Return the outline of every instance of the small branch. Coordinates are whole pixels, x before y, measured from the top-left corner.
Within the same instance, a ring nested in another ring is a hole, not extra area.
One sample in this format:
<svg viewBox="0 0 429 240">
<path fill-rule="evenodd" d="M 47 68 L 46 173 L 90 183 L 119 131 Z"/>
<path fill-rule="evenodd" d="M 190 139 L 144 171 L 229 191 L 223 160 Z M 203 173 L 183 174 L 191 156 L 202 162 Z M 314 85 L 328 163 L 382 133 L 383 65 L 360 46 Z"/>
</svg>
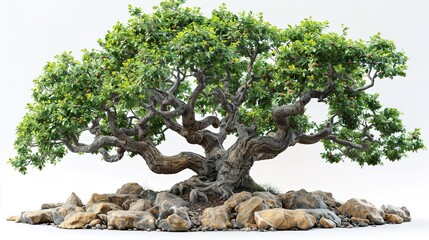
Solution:
<svg viewBox="0 0 429 240">
<path fill-rule="evenodd" d="M 366 90 L 373 87 L 375 83 L 375 79 L 379 76 L 377 75 L 379 74 L 375 73 L 371 76 L 372 69 L 373 69 L 371 65 L 367 74 L 368 79 L 371 81 L 370 83 L 362 87 L 358 88 L 357 89 L 352 86 L 347 86 L 348 89 L 353 92 L 365 91 Z"/>
<path fill-rule="evenodd" d="M 366 151 L 368 150 L 368 146 L 365 144 L 358 144 L 354 142 L 346 140 L 339 139 L 337 136 L 333 135 L 330 135 L 324 138 L 325 139 L 330 140 L 334 142 L 342 145 L 351 147 L 357 149 L 361 150 Z"/>
</svg>

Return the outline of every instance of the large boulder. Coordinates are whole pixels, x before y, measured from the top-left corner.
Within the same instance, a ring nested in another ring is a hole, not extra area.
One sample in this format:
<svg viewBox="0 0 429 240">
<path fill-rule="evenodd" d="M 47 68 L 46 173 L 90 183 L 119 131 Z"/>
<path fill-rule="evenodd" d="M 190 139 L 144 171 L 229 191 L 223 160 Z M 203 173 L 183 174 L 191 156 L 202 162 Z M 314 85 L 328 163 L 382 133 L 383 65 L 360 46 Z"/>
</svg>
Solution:
<svg viewBox="0 0 429 240">
<path fill-rule="evenodd" d="M 410 211 L 404 206 L 402 207 L 401 208 L 386 204 L 381 206 L 381 210 L 383 210 L 385 214 L 386 213 L 391 214 L 395 214 L 399 216 L 403 219 L 404 222 L 408 222 L 411 221 Z"/>
<path fill-rule="evenodd" d="M 282 202 L 280 198 L 280 197 L 269 192 L 254 192 L 252 195 L 255 197 L 259 197 L 263 199 L 268 204 L 269 208 L 282 208 Z"/>
<path fill-rule="evenodd" d="M 62 223 L 68 214 L 75 212 L 85 212 L 85 210 L 81 207 L 77 206 L 74 204 L 66 204 L 62 206 L 55 209 L 55 210 L 53 213 L 53 220 L 56 225 L 57 223 L 57 225 Z"/>
<path fill-rule="evenodd" d="M 341 225 L 341 219 L 333 212 L 327 209 L 301 209 L 304 211 L 308 214 L 309 214 L 315 217 L 318 222 L 320 222 L 320 218 L 324 218 L 333 222 L 334 222 L 337 227 L 340 227 Z"/>
<path fill-rule="evenodd" d="M 110 211 L 107 215 L 107 225 L 119 230 L 132 229 L 136 228 L 142 230 L 155 230 L 156 228 L 155 222 L 155 218 L 149 213 L 145 211 Z"/>
<path fill-rule="evenodd" d="M 52 223 L 54 222 L 53 217 L 55 210 L 56 209 L 51 208 L 49 209 L 44 209 L 36 211 L 31 211 L 23 212 L 19 218 L 19 222 L 31 224 L 35 224 Z"/>
<path fill-rule="evenodd" d="M 271 209 L 255 212 L 255 221 L 259 229 L 269 229 L 272 227 L 278 230 L 287 230 L 295 228 L 302 230 L 307 230 L 313 227 L 317 222 L 315 218 L 311 215 L 307 214 L 304 210 L 292 210 L 276 208 L 275 209 Z"/>
<path fill-rule="evenodd" d="M 67 215 L 63 222 L 58 226 L 59 228 L 70 229 L 83 229 L 83 228 L 94 220 L 97 219 L 97 215 L 95 213 L 81 212 L 75 212 Z"/>
<path fill-rule="evenodd" d="M 336 208 L 342 205 L 341 204 L 341 203 L 334 198 L 332 194 L 333 193 L 328 192 L 320 191 L 322 190 L 319 190 L 311 192 L 313 195 L 319 198 L 328 206 L 332 208 Z"/>
<path fill-rule="evenodd" d="M 94 193 L 90 198 L 86 206 L 90 207 L 96 203 L 105 202 L 109 203 L 113 203 L 121 207 L 126 210 L 127 210 L 131 202 L 136 201 L 139 199 L 138 195 L 134 194 L 100 194 Z"/>
<path fill-rule="evenodd" d="M 247 224 L 255 224 L 254 215 L 255 212 L 263 210 L 268 209 L 270 208 L 266 201 L 259 197 L 253 197 L 248 200 L 239 204 L 235 209 L 237 213 L 236 220 L 237 222 L 244 226 Z"/>
<path fill-rule="evenodd" d="M 329 208 L 327 206 L 320 197 L 314 194 L 303 189 L 302 189 L 298 191 L 290 191 L 284 194 L 280 194 L 279 196 L 282 202 L 282 204 L 283 208 L 288 209 L 325 209 Z"/>
<path fill-rule="evenodd" d="M 241 203 L 248 200 L 252 197 L 252 195 L 251 193 L 246 191 L 241 191 L 243 192 L 233 194 L 229 199 L 225 201 L 223 205 L 227 207 L 230 210 L 234 209 L 237 206 Z"/>
<path fill-rule="evenodd" d="M 79 207 L 82 207 L 83 205 L 81 200 L 73 191 L 67 200 L 66 199 L 66 204 L 75 205 Z"/>
<path fill-rule="evenodd" d="M 127 183 L 123 185 L 122 186 L 122 187 L 117 190 L 116 194 L 133 194 L 138 195 L 144 190 L 142 186 L 141 187 L 138 183 L 132 182 L 128 183 Z"/>
<path fill-rule="evenodd" d="M 365 219 L 367 219 L 371 222 L 378 225 L 384 224 L 384 213 L 382 210 L 378 209 L 372 204 L 363 199 L 356 199 L 354 198 L 349 200 L 338 208 L 340 214 L 347 216 Z"/>
<path fill-rule="evenodd" d="M 192 223 L 187 212 L 186 213 L 186 209 L 182 207 L 173 206 L 169 208 L 167 212 L 163 214 L 160 211 L 160 217 L 157 221 L 157 224 L 160 229 L 164 231 L 176 232 L 183 231 L 187 231 L 192 228 Z"/>
<path fill-rule="evenodd" d="M 229 209 L 226 206 L 222 205 L 220 206 L 207 208 L 202 212 L 201 221 L 201 225 L 203 228 L 207 228 L 219 230 L 227 229 L 232 227 L 231 218 Z"/>
<path fill-rule="evenodd" d="M 152 206 L 149 200 L 144 199 L 140 199 L 135 202 L 131 203 L 129 210 L 130 211 L 144 211 L 150 209 Z"/>
<path fill-rule="evenodd" d="M 96 203 L 86 209 L 86 212 L 89 212 L 97 214 L 106 214 L 110 211 L 120 211 L 124 209 L 122 208 L 117 205 L 113 203 L 107 202 L 99 202 L 101 203 Z"/>
<path fill-rule="evenodd" d="M 155 206 L 159 206 L 165 201 L 172 203 L 172 205 L 179 207 L 185 207 L 189 206 L 189 202 L 188 202 L 177 196 L 171 193 L 165 192 L 161 192 L 157 194 L 155 201 L 153 205 Z"/>
</svg>

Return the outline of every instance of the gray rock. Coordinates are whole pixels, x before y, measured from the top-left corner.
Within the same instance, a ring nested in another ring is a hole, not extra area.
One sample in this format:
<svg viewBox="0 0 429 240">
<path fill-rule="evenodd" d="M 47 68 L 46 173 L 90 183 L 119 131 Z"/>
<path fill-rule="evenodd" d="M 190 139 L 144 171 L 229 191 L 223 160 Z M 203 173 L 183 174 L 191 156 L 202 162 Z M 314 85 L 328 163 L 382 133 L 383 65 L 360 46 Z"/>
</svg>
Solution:
<svg viewBox="0 0 429 240">
<path fill-rule="evenodd" d="M 341 203 L 334 198 L 331 192 L 326 192 L 318 190 L 319 191 L 313 191 L 312 193 L 313 195 L 318 197 L 328 206 L 332 208 L 336 208 L 342 205 L 341 204 Z"/>
<path fill-rule="evenodd" d="M 267 205 L 268 203 L 269 208 L 282 208 L 282 202 L 280 198 L 280 197 L 269 192 L 255 192 L 251 195 L 259 197 L 266 201 Z"/>
<path fill-rule="evenodd" d="M 165 201 L 172 203 L 172 205 L 179 207 L 185 207 L 189 206 L 189 202 L 188 202 L 177 196 L 171 193 L 165 192 L 162 192 L 158 193 L 154 203 L 153 206 L 159 206 Z"/>
<path fill-rule="evenodd" d="M 83 205 L 81 200 L 73 191 L 67 200 L 66 199 L 66 204 L 70 204 L 75 205 L 79 207 L 82 207 Z"/>
<path fill-rule="evenodd" d="M 150 209 L 152 206 L 149 200 L 144 199 L 140 199 L 135 202 L 131 203 L 129 210 L 130 211 L 144 211 Z"/>
<path fill-rule="evenodd" d="M 49 209 L 44 209 L 36 211 L 31 211 L 23 212 L 19 218 L 19 222 L 31 224 L 37 224 L 52 223 L 54 222 L 53 217 L 53 215 L 55 211 L 56 210 L 51 208 Z"/>
<path fill-rule="evenodd" d="M 65 204 L 63 203 L 44 203 L 41 205 L 41 209 L 43 210 L 46 209 L 50 209 L 60 207 Z"/>
<path fill-rule="evenodd" d="M 149 200 L 152 205 L 154 205 L 156 198 L 158 193 L 152 190 L 148 189 L 149 190 L 145 190 L 140 193 L 141 198 L 144 199 Z"/>
<path fill-rule="evenodd" d="M 54 223 L 58 225 L 62 223 L 68 214 L 75 212 L 85 212 L 85 210 L 81 207 L 79 207 L 73 204 L 67 204 L 55 209 L 55 211 L 53 213 L 53 219 Z"/>
<path fill-rule="evenodd" d="M 165 212 L 167 213 L 162 215 L 160 210 L 160 217 L 157 222 L 158 222 L 158 227 L 164 231 L 175 232 L 183 231 L 187 231 L 192 228 L 192 223 L 186 211 L 183 207 L 172 206 L 172 207 L 168 209 L 169 210 Z"/>
<path fill-rule="evenodd" d="M 141 187 L 138 183 L 132 182 L 128 183 L 127 183 L 123 185 L 122 186 L 122 187 L 117 190 L 116 194 L 133 194 L 138 195 L 144 190 L 142 186 Z"/>
<path fill-rule="evenodd" d="M 403 219 L 404 222 L 408 222 L 411 221 L 410 211 L 404 206 L 402 207 L 401 208 L 390 205 L 385 204 L 381 206 L 381 210 L 382 210 L 386 213 L 391 214 L 395 214 L 399 216 Z"/>
<path fill-rule="evenodd" d="M 327 209 L 300 209 L 311 215 L 315 217 L 317 221 L 320 221 L 321 218 L 324 218 L 330 220 L 335 223 L 335 224 L 337 227 L 341 226 L 341 219 L 333 212 Z"/>
<path fill-rule="evenodd" d="M 298 191 L 290 191 L 285 194 L 280 194 L 279 196 L 282 202 L 282 204 L 283 208 L 288 209 L 325 209 L 329 208 L 327 206 L 320 197 L 314 194 L 303 189 L 302 189 Z"/>
</svg>

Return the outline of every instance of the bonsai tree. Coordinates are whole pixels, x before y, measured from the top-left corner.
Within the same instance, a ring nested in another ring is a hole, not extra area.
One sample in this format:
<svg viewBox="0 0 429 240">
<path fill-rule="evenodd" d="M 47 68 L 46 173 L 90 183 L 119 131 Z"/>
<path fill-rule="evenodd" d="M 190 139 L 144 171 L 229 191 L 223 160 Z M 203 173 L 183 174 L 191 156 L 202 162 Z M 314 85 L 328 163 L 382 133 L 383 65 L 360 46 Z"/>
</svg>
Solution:
<svg viewBox="0 0 429 240">
<path fill-rule="evenodd" d="M 139 8 L 130 7 L 131 19 L 126 23 L 118 23 L 99 41 L 100 49 L 83 51 L 82 59 L 76 60 L 70 52 L 61 53 L 45 66 L 41 75 L 34 80 L 33 102 L 27 105 L 28 111 L 17 128 L 16 155 L 8 161 L 21 173 L 26 173 L 29 165 L 41 169 L 48 163 L 54 164 L 62 159 L 67 152 L 100 154 L 106 162 L 117 162 L 127 154 L 143 158 L 152 172 L 163 174 L 174 174 L 185 169 L 193 170 L 196 175 L 171 187 L 174 194 L 190 193 L 191 201 L 207 201 L 207 194 L 220 194 L 224 200 L 238 189 L 259 189 L 248 173 L 255 161 L 271 159 L 296 144 L 323 144 L 325 149 L 321 155 L 327 162 L 336 163 L 348 159 L 362 165 L 380 165 L 384 159 L 394 161 L 403 158 L 406 154 L 424 148 L 418 128 L 408 133 L 400 119 L 400 112 L 393 108 L 382 107 L 378 99 L 378 94 L 366 92 L 380 80 L 405 75 L 407 57 L 396 49 L 392 41 L 384 39 L 378 33 L 367 40 L 354 40 L 347 38 L 347 28 L 340 33 L 328 32 L 328 23 L 306 19 L 299 24 L 282 29 L 265 22 L 261 15 L 250 13 L 232 13 L 224 5 L 213 11 L 211 16 L 204 16 L 198 8 L 185 7 L 182 0 L 168 0 L 163 2 L 148 15 Z M 189 143 L 201 146 L 205 155 L 182 151 L 173 156 L 164 156 L 156 146 L 165 141 L 165 131 L 174 131 Z M 328 107 L 325 122 L 312 122 L 306 112 L 306 107 L 311 101 Z M 82 142 L 81 134 L 87 131 L 94 136 L 92 142 Z M 236 142 L 227 149 L 223 144 L 229 135 L 235 136 Z"/>
</svg>

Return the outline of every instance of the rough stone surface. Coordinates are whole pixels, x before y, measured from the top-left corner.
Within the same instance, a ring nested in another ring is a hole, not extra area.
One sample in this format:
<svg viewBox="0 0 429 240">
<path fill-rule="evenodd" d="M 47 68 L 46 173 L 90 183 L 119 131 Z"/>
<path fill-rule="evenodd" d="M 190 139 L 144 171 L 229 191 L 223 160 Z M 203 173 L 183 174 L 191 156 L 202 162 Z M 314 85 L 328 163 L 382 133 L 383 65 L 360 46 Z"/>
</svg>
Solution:
<svg viewBox="0 0 429 240">
<path fill-rule="evenodd" d="M 91 197 L 87 204 L 88 208 L 95 204 L 96 203 L 104 202 L 108 202 L 113 203 L 125 209 L 127 209 L 123 207 L 123 205 L 127 200 L 133 200 L 137 201 L 139 199 L 138 195 L 132 194 L 101 194 L 94 193 Z"/>
<path fill-rule="evenodd" d="M 97 216 L 102 222 L 102 223 L 107 225 L 107 214 L 97 214 Z"/>
<path fill-rule="evenodd" d="M 20 222 L 25 223 L 34 224 L 53 223 L 53 215 L 55 211 L 55 209 L 43 209 L 41 210 L 35 211 L 31 211 L 23 212 L 20 217 L 19 220 Z"/>
<path fill-rule="evenodd" d="M 259 229 L 263 229 L 267 230 L 272 227 L 279 230 L 287 230 L 295 228 L 302 230 L 306 230 L 312 228 L 317 222 L 313 216 L 308 214 L 304 211 L 300 210 L 292 210 L 276 208 L 277 209 L 271 209 L 255 212 L 255 221 Z"/>
<path fill-rule="evenodd" d="M 6 219 L 6 221 L 10 221 L 19 222 L 19 216 L 8 216 Z"/>
<path fill-rule="evenodd" d="M 358 225 L 362 225 L 362 223 L 366 224 L 370 224 L 370 221 L 367 219 L 359 218 L 355 217 L 351 217 L 353 218 L 350 218 L 350 221 L 355 224 Z"/>
<path fill-rule="evenodd" d="M 113 203 L 107 202 L 99 202 L 101 203 L 96 203 L 86 209 L 86 212 L 89 212 L 97 214 L 106 214 L 110 211 L 119 211 L 123 210 L 122 208 L 117 205 Z"/>
<path fill-rule="evenodd" d="M 97 215 L 95 213 L 81 212 L 73 212 L 75 213 L 68 214 L 64 220 L 59 226 L 60 228 L 69 229 L 82 229 L 92 221 L 96 219 L 97 219 Z"/>
<path fill-rule="evenodd" d="M 280 194 L 279 196 L 281 199 L 283 208 L 288 209 L 325 209 L 329 208 L 327 206 L 319 196 L 315 195 L 314 194 L 303 189 L 302 189 L 298 191 L 291 191 L 284 194 Z"/>
<path fill-rule="evenodd" d="M 89 224 L 90 226 L 95 227 L 98 225 L 101 225 L 102 224 L 102 220 L 98 219 L 94 219 L 96 220 L 92 220 Z"/>
<path fill-rule="evenodd" d="M 85 210 L 81 207 L 77 206 L 74 204 L 67 204 L 55 209 L 55 211 L 53 213 L 53 219 L 54 223 L 58 225 L 59 224 L 63 222 L 67 215 L 73 212 L 85 212 Z"/>
<path fill-rule="evenodd" d="M 242 192 L 234 194 L 227 200 L 224 202 L 224 206 L 232 210 L 233 209 L 241 203 L 248 200 L 252 197 L 252 194 L 250 192 L 242 191 Z"/>
<path fill-rule="evenodd" d="M 161 192 L 157 194 L 154 204 L 152 205 L 155 206 L 159 206 L 165 201 L 172 203 L 172 205 L 179 207 L 186 207 L 190 205 L 189 202 L 186 201 L 174 194 L 166 192 Z"/>
<path fill-rule="evenodd" d="M 138 195 L 144 190 L 142 186 L 141 187 L 138 183 L 132 182 L 124 184 L 121 188 L 119 188 L 116 192 L 116 194 L 133 194 Z"/>
<path fill-rule="evenodd" d="M 187 212 L 186 212 L 185 208 L 181 207 L 173 206 L 168 209 L 168 210 L 166 214 L 162 214 L 160 209 L 160 215 L 158 223 L 158 227 L 164 231 L 170 231 L 174 232 L 183 231 L 187 231 L 192 228 L 192 223 Z"/>
<path fill-rule="evenodd" d="M 319 223 L 322 228 L 333 228 L 337 226 L 337 224 L 331 220 L 329 219 L 327 219 L 323 217 L 321 219 L 320 217 Z"/>
<path fill-rule="evenodd" d="M 340 214 L 353 217 L 367 219 L 371 222 L 378 225 L 384 224 L 384 213 L 382 210 L 378 209 L 372 204 L 363 199 L 356 199 L 354 198 L 349 200 L 338 208 Z"/>
<path fill-rule="evenodd" d="M 60 207 L 65 204 L 63 203 L 43 203 L 41 206 L 42 211 L 44 209 L 50 209 Z"/>
<path fill-rule="evenodd" d="M 228 207 L 222 205 L 222 206 L 213 207 L 207 208 L 202 212 L 201 221 L 201 226 L 204 228 L 209 228 L 219 230 L 221 230 L 233 227 L 231 220 L 230 213 Z M 240 224 L 235 226 L 240 226 L 242 227 L 244 225 L 237 223 Z"/>
<path fill-rule="evenodd" d="M 271 208 L 268 205 L 265 200 L 259 197 L 253 197 L 248 200 L 239 204 L 235 209 L 236 213 L 237 211 L 236 221 L 242 225 L 251 224 L 255 224 L 254 216 L 254 212 L 263 210 Z"/>
<path fill-rule="evenodd" d="M 151 230 L 156 230 L 155 219 L 150 213 L 143 211 L 112 211 L 107 214 L 107 224 L 109 228 L 114 228 L 119 230 L 134 229 L 146 230 L 150 229 Z"/>
<path fill-rule="evenodd" d="M 269 208 L 282 208 L 282 202 L 280 198 L 280 197 L 269 192 L 255 192 L 251 195 L 259 197 L 266 201 L 267 205 L 268 203 Z"/>
<path fill-rule="evenodd" d="M 83 205 L 81 200 L 73 191 L 67 200 L 66 199 L 66 204 L 76 205 L 76 206 L 80 207 L 84 206 Z"/>
<path fill-rule="evenodd" d="M 395 214 L 401 217 L 405 223 L 411 221 L 410 211 L 404 206 L 402 207 L 401 208 L 386 204 L 381 206 L 381 211 L 382 209 L 385 213 L 394 214 Z"/>
<path fill-rule="evenodd" d="M 140 197 L 143 199 L 149 200 L 152 205 L 154 205 L 156 198 L 158 193 L 152 190 L 148 189 L 149 190 L 145 190 L 140 193 Z"/>
<path fill-rule="evenodd" d="M 341 206 L 342 203 L 341 203 L 334 198 L 331 192 L 326 192 L 318 190 L 319 191 L 313 191 L 312 194 L 317 197 L 318 197 L 328 206 L 332 208 L 336 208 L 340 206 Z"/>
<path fill-rule="evenodd" d="M 399 224 L 403 223 L 403 219 L 398 215 L 394 214 L 385 214 L 384 219 L 386 222 L 390 223 Z"/>
<path fill-rule="evenodd" d="M 308 214 L 309 214 L 315 217 L 316 219 L 316 221 L 320 221 L 321 218 L 324 218 L 330 220 L 335 223 L 337 227 L 341 226 L 341 219 L 333 212 L 327 209 L 301 209 L 304 211 Z"/>
<path fill-rule="evenodd" d="M 144 211 L 150 209 L 152 206 L 149 200 L 144 199 L 140 199 L 135 202 L 131 203 L 129 210 L 130 211 Z"/>
</svg>

